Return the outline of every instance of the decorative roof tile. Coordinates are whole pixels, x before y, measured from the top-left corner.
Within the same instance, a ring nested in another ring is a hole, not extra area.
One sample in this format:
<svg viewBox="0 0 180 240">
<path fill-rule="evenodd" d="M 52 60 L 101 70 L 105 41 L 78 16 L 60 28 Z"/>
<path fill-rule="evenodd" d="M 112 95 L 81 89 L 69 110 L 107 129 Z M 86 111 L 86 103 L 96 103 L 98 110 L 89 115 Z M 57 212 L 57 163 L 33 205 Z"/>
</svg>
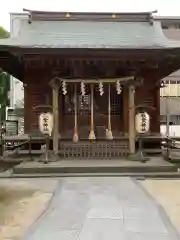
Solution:
<svg viewBox="0 0 180 240">
<path fill-rule="evenodd" d="M 0 47 L 7 46 L 11 46 L 25 48 L 82 48 L 105 49 L 147 49 L 176 48 L 180 48 L 180 41 L 176 41 L 168 39 L 165 37 L 162 31 L 160 22 L 156 20 L 152 24 L 148 21 L 129 21 L 104 20 L 102 21 L 96 20 L 92 21 L 88 20 L 71 20 L 73 19 L 65 20 L 55 21 L 36 20 L 29 23 L 28 19 L 22 20 L 22 27 L 20 31 L 20 35 L 16 38 L 11 38 L 0 41 Z"/>
</svg>

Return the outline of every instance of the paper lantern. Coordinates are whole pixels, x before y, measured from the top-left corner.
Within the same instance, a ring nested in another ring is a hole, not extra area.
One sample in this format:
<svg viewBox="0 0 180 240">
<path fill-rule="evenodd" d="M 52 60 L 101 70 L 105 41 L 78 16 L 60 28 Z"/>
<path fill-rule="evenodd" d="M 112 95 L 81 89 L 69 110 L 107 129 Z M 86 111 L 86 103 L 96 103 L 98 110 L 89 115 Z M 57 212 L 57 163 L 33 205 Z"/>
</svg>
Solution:
<svg viewBox="0 0 180 240">
<path fill-rule="evenodd" d="M 135 123 L 136 131 L 141 134 L 146 133 L 149 131 L 150 125 L 150 117 L 148 113 L 146 112 L 139 112 L 141 113 L 137 113 L 135 117 Z"/>
<path fill-rule="evenodd" d="M 39 116 L 39 127 L 40 131 L 44 134 L 48 134 L 50 137 L 53 129 L 53 115 L 49 112 L 46 113 L 41 113 Z"/>
</svg>

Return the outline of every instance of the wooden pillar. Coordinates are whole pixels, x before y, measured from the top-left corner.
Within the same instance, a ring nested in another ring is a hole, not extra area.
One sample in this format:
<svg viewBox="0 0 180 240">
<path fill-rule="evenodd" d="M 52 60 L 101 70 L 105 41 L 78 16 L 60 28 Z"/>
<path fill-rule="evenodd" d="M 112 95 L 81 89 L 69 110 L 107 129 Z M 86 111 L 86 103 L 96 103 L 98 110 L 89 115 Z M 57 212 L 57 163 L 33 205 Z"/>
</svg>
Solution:
<svg viewBox="0 0 180 240">
<path fill-rule="evenodd" d="M 60 79 L 58 78 L 54 78 L 50 83 L 51 86 L 53 90 L 53 151 L 56 156 L 58 154 L 59 138 L 59 95 Z"/>
<path fill-rule="evenodd" d="M 134 154 L 135 152 L 135 89 L 133 85 L 130 85 L 129 88 L 129 152 L 130 154 Z"/>
<path fill-rule="evenodd" d="M 27 84 L 23 84 L 24 90 L 24 133 L 29 133 L 30 131 L 30 126 L 31 120 L 30 120 L 33 113 L 32 107 L 31 107 L 32 105 L 30 97 L 31 97 L 31 94 L 28 93 L 30 92 Z"/>
<path fill-rule="evenodd" d="M 155 108 L 156 106 L 155 113 L 155 122 L 156 120 L 155 128 L 155 132 L 160 133 L 160 89 L 157 89 L 155 93 Z"/>
<path fill-rule="evenodd" d="M 128 88 L 129 87 L 125 86 L 122 93 L 123 95 L 123 129 L 121 125 L 121 131 L 124 131 L 125 134 L 123 135 L 128 136 L 128 130 L 129 122 L 128 124 L 129 115 L 129 111 L 126 110 L 129 109 L 129 103 L 128 98 L 129 94 L 128 92 Z"/>
</svg>

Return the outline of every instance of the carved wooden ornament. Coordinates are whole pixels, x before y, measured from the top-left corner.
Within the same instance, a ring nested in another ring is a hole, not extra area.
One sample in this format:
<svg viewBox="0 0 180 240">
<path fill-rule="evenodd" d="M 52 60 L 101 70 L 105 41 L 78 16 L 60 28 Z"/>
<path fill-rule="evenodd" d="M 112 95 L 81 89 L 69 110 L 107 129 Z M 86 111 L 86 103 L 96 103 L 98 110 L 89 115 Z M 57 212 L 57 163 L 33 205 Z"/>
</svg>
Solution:
<svg viewBox="0 0 180 240">
<path fill-rule="evenodd" d="M 99 91 L 101 97 L 104 93 L 103 82 L 101 80 L 99 83 Z"/>
<path fill-rule="evenodd" d="M 86 88 L 84 82 L 81 82 L 81 94 L 83 97 L 86 93 Z"/>
<path fill-rule="evenodd" d="M 118 82 L 117 80 L 116 85 L 116 90 L 118 95 L 120 95 L 122 91 L 122 88 L 119 80 Z"/>
<path fill-rule="evenodd" d="M 47 135 L 51 136 L 53 128 L 53 115 L 49 112 L 45 113 L 41 113 L 39 116 L 39 127 L 40 131 L 44 134 L 49 134 Z"/>
</svg>

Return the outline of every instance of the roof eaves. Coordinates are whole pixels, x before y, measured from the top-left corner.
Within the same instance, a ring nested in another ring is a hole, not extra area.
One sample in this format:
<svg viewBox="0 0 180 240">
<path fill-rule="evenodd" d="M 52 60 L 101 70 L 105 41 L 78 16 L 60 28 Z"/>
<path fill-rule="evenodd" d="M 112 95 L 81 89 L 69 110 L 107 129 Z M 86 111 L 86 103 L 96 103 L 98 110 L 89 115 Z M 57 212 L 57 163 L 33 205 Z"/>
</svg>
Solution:
<svg viewBox="0 0 180 240">
<path fill-rule="evenodd" d="M 30 14 L 27 12 L 11 12 L 8 14 L 13 15 L 22 16 L 26 16 Z"/>
<path fill-rule="evenodd" d="M 136 21 L 143 22 L 148 22 L 152 23 L 153 19 L 152 15 L 157 11 L 147 12 L 67 12 L 39 11 L 35 10 L 23 9 L 25 11 L 29 13 L 29 22 L 41 20 L 42 21 L 50 21 L 71 20 L 78 20 L 82 21 L 86 20 L 95 21 L 119 21 L 132 22 Z"/>
<path fill-rule="evenodd" d="M 138 12 L 80 12 L 66 11 L 66 12 L 64 11 L 50 11 L 36 10 L 32 10 L 24 8 L 23 11 L 28 12 L 32 14 L 34 13 L 34 14 L 38 13 L 36 14 L 62 14 L 60 13 L 66 14 L 68 12 L 69 13 L 73 13 L 78 15 L 78 14 L 95 15 L 105 15 L 109 14 L 110 15 L 114 14 L 121 15 L 141 15 L 157 13 L 157 10 L 152 11 Z"/>
<path fill-rule="evenodd" d="M 180 20 L 180 16 L 154 16 L 154 19 L 157 20 Z"/>
</svg>

